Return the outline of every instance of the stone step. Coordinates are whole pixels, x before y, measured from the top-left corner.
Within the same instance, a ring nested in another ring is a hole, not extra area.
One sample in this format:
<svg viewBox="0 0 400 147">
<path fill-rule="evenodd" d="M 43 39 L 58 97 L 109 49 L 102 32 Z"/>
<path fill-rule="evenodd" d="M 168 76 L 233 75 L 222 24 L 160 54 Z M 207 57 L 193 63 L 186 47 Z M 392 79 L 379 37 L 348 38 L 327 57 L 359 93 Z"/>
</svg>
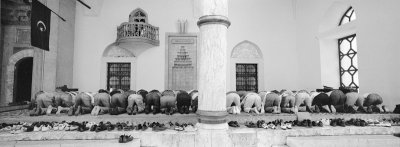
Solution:
<svg viewBox="0 0 400 147">
<path fill-rule="evenodd" d="M 287 145 L 290 147 L 319 147 L 323 146 L 324 147 L 374 147 L 378 146 L 387 147 L 399 147 L 400 145 L 400 138 L 390 135 L 352 135 L 348 136 L 323 136 L 301 137 L 287 137 Z"/>
<path fill-rule="evenodd" d="M 88 147 L 92 146 L 99 147 L 140 147 L 140 139 L 135 139 L 129 142 L 125 143 L 119 143 L 116 139 L 114 140 L 63 140 L 43 141 L 16 141 L 4 142 L 0 142 L 0 146 L 5 147 Z"/>
</svg>

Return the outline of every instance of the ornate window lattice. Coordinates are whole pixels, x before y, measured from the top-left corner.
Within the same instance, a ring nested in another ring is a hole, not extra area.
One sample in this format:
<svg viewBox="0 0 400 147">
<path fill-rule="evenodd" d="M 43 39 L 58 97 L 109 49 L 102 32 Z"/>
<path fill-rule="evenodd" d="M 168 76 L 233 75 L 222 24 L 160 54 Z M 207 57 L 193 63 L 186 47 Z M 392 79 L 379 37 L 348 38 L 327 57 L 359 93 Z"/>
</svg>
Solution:
<svg viewBox="0 0 400 147">
<path fill-rule="evenodd" d="M 347 23 L 352 21 L 356 19 L 356 15 L 354 10 L 351 6 L 345 13 L 342 17 L 340 21 L 339 26 Z"/>
<path fill-rule="evenodd" d="M 341 87 L 349 88 L 358 90 L 359 86 L 358 73 L 358 66 L 357 49 L 356 34 L 353 34 L 353 35 L 341 38 L 338 40 L 339 52 L 339 61 L 340 79 L 340 83 Z"/>
<path fill-rule="evenodd" d="M 130 18 L 133 22 L 137 22 L 148 23 L 146 22 L 147 20 L 147 16 L 146 14 L 143 10 L 139 9 L 135 9 L 137 10 L 133 10 L 135 11 L 131 13 L 129 17 L 130 17 Z"/>
<path fill-rule="evenodd" d="M 130 89 L 130 80 L 131 68 L 131 64 L 129 63 L 108 63 L 107 82 L 107 89 L 113 88 L 116 89 L 120 89 L 125 90 L 125 91 Z"/>
<path fill-rule="evenodd" d="M 258 87 L 257 64 L 236 64 L 236 90 L 239 91 L 251 91 L 258 92 Z"/>
</svg>

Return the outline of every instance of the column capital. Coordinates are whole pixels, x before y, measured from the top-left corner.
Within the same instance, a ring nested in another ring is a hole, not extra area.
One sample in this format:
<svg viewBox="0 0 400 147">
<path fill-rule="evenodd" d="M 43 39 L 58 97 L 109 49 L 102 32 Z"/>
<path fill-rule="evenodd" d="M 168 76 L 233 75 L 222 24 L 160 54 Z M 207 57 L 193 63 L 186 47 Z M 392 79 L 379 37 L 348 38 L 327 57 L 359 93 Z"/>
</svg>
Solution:
<svg viewBox="0 0 400 147">
<path fill-rule="evenodd" d="M 200 17 L 198 22 L 197 23 L 198 27 L 201 27 L 202 25 L 211 24 L 220 24 L 224 25 L 228 28 L 229 27 L 231 23 L 228 18 L 228 17 L 221 15 L 207 15 Z"/>
<path fill-rule="evenodd" d="M 229 114 L 225 111 L 211 111 L 199 110 L 198 109 L 197 114 L 199 117 L 198 119 L 199 123 L 210 124 L 218 124 L 225 123 L 227 122 L 226 117 Z"/>
</svg>

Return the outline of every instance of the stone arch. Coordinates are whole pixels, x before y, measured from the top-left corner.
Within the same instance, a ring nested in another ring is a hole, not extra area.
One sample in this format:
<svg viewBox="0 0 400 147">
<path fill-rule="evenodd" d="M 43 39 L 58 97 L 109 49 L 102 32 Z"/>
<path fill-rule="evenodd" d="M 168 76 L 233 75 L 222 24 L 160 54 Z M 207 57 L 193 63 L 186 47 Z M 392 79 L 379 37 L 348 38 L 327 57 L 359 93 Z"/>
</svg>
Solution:
<svg viewBox="0 0 400 147">
<path fill-rule="evenodd" d="M 117 45 L 117 43 L 113 42 L 115 43 L 113 43 L 106 47 L 106 48 L 103 52 L 103 57 L 135 57 L 133 53 L 128 50 L 121 47 Z"/>
<path fill-rule="evenodd" d="M 240 63 L 245 64 L 257 64 L 257 68 L 258 84 L 257 82 L 258 87 L 258 91 L 259 91 L 263 90 L 265 86 L 264 83 L 264 66 L 263 55 L 259 47 L 254 43 L 250 41 L 246 40 L 244 40 L 236 45 L 232 50 L 230 58 L 230 72 L 232 72 L 230 75 L 230 79 L 231 83 L 228 85 L 232 85 L 230 87 L 231 90 L 236 90 L 236 64 Z"/>
<path fill-rule="evenodd" d="M 252 42 L 248 41 L 249 40 L 245 40 L 241 42 L 234 47 L 231 53 L 231 58 L 256 58 L 258 59 L 263 58 L 262 53 L 258 46 Z"/>
<path fill-rule="evenodd" d="M 14 80 L 15 64 L 20 60 L 27 57 L 33 57 L 34 51 L 33 49 L 25 49 L 27 50 L 23 50 L 16 53 L 9 58 L 9 63 L 8 61 L 7 69 L 6 74 L 7 72 L 6 87 L 6 103 L 9 103 L 13 101 L 14 84 Z"/>
<path fill-rule="evenodd" d="M 102 89 L 106 89 L 107 85 L 107 69 L 108 63 L 129 63 L 131 64 L 131 68 L 130 73 L 131 71 L 130 77 L 131 81 L 130 82 L 130 89 L 135 89 L 136 77 L 136 58 L 134 54 L 131 51 L 121 47 L 115 42 L 106 47 L 103 52 L 101 59 L 100 80 L 100 86 Z"/>
</svg>

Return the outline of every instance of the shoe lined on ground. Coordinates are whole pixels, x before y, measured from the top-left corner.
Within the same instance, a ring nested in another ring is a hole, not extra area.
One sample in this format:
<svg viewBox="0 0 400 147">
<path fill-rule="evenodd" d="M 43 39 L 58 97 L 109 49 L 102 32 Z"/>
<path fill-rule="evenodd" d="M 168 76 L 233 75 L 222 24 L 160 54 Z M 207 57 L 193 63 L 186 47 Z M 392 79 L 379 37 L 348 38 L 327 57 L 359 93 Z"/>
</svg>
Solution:
<svg viewBox="0 0 400 147">
<path fill-rule="evenodd" d="M 246 126 L 250 128 L 255 128 L 258 126 L 256 124 L 251 121 L 247 121 L 245 122 L 245 126 Z"/>
<path fill-rule="evenodd" d="M 228 122 L 228 125 L 231 127 L 240 127 L 237 121 L 232 121 Z"/>
<path fill-rule="evenodd" d="M 130 135 L 121 135 L 119 138 L 119 143 L 126 143 L 132 141 L 134 138 Z"/>
<path fill-rule="evenodd" d="M 192 132 L 197 130 L 197 129 L 193 124 L 189 123 L 185 128 L 184 126 L 184 130 L 187 131 Z"/>
<path fill-rule="evenodd" d="M 167 129 L 167 127 L 163 124 L 157 124 L 153 126 L 152 129 L 152 130 L 156 132 L 161 131 L 163 131 Z"/>
<path fill-rule="evenodd" d="M 272 129 L 276 129 L 276 126 L 271 122 L 270 122 L 266 125 L 268 125 L 268 128 Z"/>
<path fill-rule="evenodd" d="M 263 120 L 258 120 L 257 123 L 257 127 L 259 128 L 263 128 L 262 125 L 266 122 Z"/>
</svg>

